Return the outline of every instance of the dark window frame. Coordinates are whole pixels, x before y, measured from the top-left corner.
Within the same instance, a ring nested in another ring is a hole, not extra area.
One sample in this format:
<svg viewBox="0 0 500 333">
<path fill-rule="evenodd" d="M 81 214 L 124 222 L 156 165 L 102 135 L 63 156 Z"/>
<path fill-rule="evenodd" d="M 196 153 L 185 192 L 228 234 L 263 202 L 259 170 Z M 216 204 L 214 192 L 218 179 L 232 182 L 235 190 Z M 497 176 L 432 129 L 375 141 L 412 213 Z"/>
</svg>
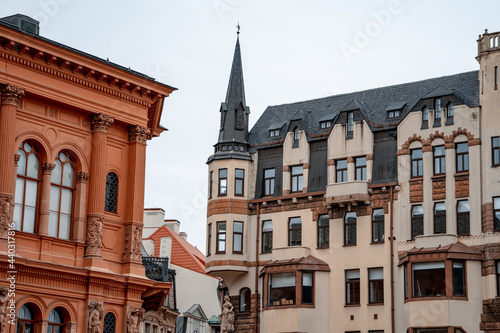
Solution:
<svg viewBox="0 0 500 333">
<path fill-rule="evenodd" d="M 384 286 L 383 267 L 376 267 L 374 268 L 368 268 L 368 296 L 369 304 L 384 304 Z M 381 270 L 382 272 L 382 278 L 380 279 L 372 279 L 370 276 L 370 272 L 374 271 L 377 270 Z M 372 291 L 375 291 L 375 295 L 372 295 Z M 371 287 L 374 286 L 374 288 Z M 376 299 L 374 300 L 371 299 Z"/>
<path fill-rule="evenodd" d="M 413 205 L 410 212 L 411 216 L 411 237 L 412 241 L 416 237 L 424 234 L 424 216 L 423 205 L 419 204 L 421 205 Z M 418 215 L 414 216 L 414 212 L 417 207 L 421 207 L 422 211 L 422 215 Z M 413 232 L 415 231 L 416 224 L 418 224 L 417 229 L 421 231 L 421 233 L 417 232 Z"/>
<path fill-rule="evenodd" d="M 492 202 L 493 200 L 493 217 L 494 231 L 500 231 L 500 197 L 493 197 Z M 496 207 L 495 208 L 495 203 L 498 202 L 498 206 Z M 497 199 L 499 200 L 494 200 Z"/>
<path fill-rule="evenodd" d="M 64 316 L 62 312 L 57 308 L 55 308 L 50 311 L 49 316 L 49 320 L 47 326 L 47 333 L 52 333 L 62 331 L 60 332 L 64 332 L 65 322 Z M 63 321 L 61 322 L 50 321 L 52 314 L 52 312 L 56 312 L 59 317 Z M 60 328 L 56 330 L 56 327 Z"/>
<path fill-rule="evenodd" d="M 436 98 L 435 101 L 435 106 L 434 111 L 435 109 L 434 117 L 435 121 L 440 121 L 442 117 L 442 113 L 441 115 L 442 109 L 441 104 L 441 100 L 440 98 Z"/>
<path fill-rule="evenodd" d="M 352 111 L 347 113 L 347 132 L 349 133 L 353 133 L 354 121 L 354 115 Z"/>
<path fill-rule="evenodd" d="M 336 183 L 343 183 L 348 181 L 348 164 L 347 159 L 341 159 L 335 161 L 336 173 Z M 345 168 L 339 168 L 339 162 L 342 162 L 345 161 Z M 339 173 L 340 171 L 340 175 Z M 340 177 L 340 181 L 339 179 Z"/>
<path fill-rule="evenodd" d="M 445 158 L 446 154 L 446 150 L 444 145 L 440 145 L 438 146 L 433 146 L 433 165 L 434 175 L 445 175 L 446 173 L 446 160 Z M 436 155 L 437 151 L 437 148 L 442 148 L 444 154 L 440 155 Z M 439 170 L 437 170 L 436 166 L 437 162 L 439 165 Z"/>
<path fill-rule="evenodd" d="M 411 178 L 418 178 L 423 177 L 423 152 L 422 147 L 413 149 L 410 150 L 411 168 Z M 419 150 L 422 157 L 420 157 L 414 158 L 414 153 L 417 154 Z"/>
<path fill-rule="evenodd" d="M 296 307 L 315 308 L 315 292 L 316 284 L 314 271 L 306 270 L 292 270 L 284 266 L 284 270 L 279 272 L 275 271 L 265 274 L 263 281 L 265 293 L 264 294 L 264 310 L 273 308 Z M 276 294 L 272 291 L 278 288 L 272 288 L 272 281 L 274 276 L 278 276 L 284 274 L 288 275 L 289 277 L 293 276 L 295 281 L 293 286 L 289 286 L 284 288 L 290 288 L 291 297 L 288 298 L 279 296 L 279 298 L 272 299 L 271 294 Z M 311 275 L 311 285 L 308 291 L 304 288 L 309 287 L 304 285 L 304 275 Z M 310 293 L 310 301 L 305 301 L 304 296 L 306 291 Z"/>
<path fill-rule="evenodd" d="M 226 221 L 217 221 L 216 224 L 216 235 L 217 239 L 216 248 L 216 254 L 222 254 L 226 253 L 227 243 L 227 225 Z M 221 241 L 224 245 L 224 250 L 220 249 Z M 224 229 L 220 229 L 219 225 L 221 225 L 224 224 Z M 220 236 L 224 235 L 223 236 L 223 237 Z"/>
<path fill-rule="evenodd" d="M 228 169 L 226 168 L 220 168 L 222 169 L 218 169 L 218 196 L 227 196 L 228 182 L 227 183 L 228 177 Z M 221 191 L 223 187 L 222 184 L 224 180 L 225 182 L 225 192 L 223 192 Z M 222 177 L 221 172 L 225 171 L 225 176 L 223 176 Z"/>
<path fill-rule="evenodd" d="M 275 192 L 276 172 L 275 168 L 268 168 L 263 170 L 263 189 L 264 195 L 262 196 L 273 196 Z M 272 177 L 266 177 L 266 171 L 268 171 L 269 170 L 273 170 L 274 174 Z M 268 187 L 269 189 L 269 194 L 267 191 Z"/>
<path fill-rule="evenodd" d="M 209 223 L 207 229 L 207 256 L 210 256 L 211 254 L 211 250 L 212 250 L 211 246 L 212 238 L 212 223 Z"/>
<path fill-rule="evenodd" d="M 262 222 L 262 233 L 261 231 L 262 237 L 261 235 L 262 241 L 262 250 L 261 248 L 262 253 L 270 253 L 272 252 L 273 240 L 273 225 L 272 220 L 265 220 L 263 221 Z M 264 231 L 264 225 L 266 222 L 270 222 L 271 226 L 271 230 L 269 231 Z"/>
<path fill-rule="evenodd" d="M 328 129 L 332 127 L 332 121 L 330 120 L 326 120 L 328 121 L 320 121 L 320 129 L 323 130 Z"/>
<path fill-rule="evenodd" d="M 243 253 L 244 237 L 243 239 L 244 231 L 244 222 L 240 221 L 233 221 L 233 250 L 232 252 L 237 254 L 241 254 Z M 241 236 L 240 244 L 239 244 L 241 249 L 242 250 L 238 251 L 235 249 L 235 245 L 237 244 L 236 240 L 236 236 L 239 235 Z M 240 231 L 236 231 L 236 223 L 241 224 L 241 233 Z"/>
<path fill-rule="evenodd" d="M 323 214 L 318 216 L 317 227 L 317 247 L 320 248 L 329 248 L 329 238 L 330 222 L 329 215 L 327 214 Z M 325 220 L 325 216 L 327 221 L 326 225 L 322 225 L 321 222 L 323 218 L 323 223 Z"/>
<path fill-rule="evenodd" d="M 303 176 L 304 172 L 303 165 L 298 165 L 294 166 L 291 166 L 290 168 L 291 184 L 290 182 L 291 188 L 291 193 L 298 193 L 303 192 L 303 180 L 304 180 Z M 301 173 L 294 174 L 294 169 L 298 169 L 296 168 L 301 168 Z M 294 191 L 294 179 L 296 182 L 296 188 Z M 302 182 L 302 186 L 298 186 L 301 184 Z"/>
<path fill-rule="evenodd" d="M 298 127 L 299 126 L 295 126 L 293 130 L 293 141 L 298 143 L 298 142 L 300 139 L 300 131 Z"/>
<path fill-rule="evenodd" d="M 344 246 L 353 246 L 357 244 L 357 216 L 356 212 L 346 212 L 345 216 L 344 217 Z M 354 222 L 348 221 L 348 218 L 353 218 L 347 216 L 354 214 Z"/>
<path fill-rule="evenodd" d="M 500 296 L 500 260 L 498 260 L 495 262 L 496 268 L 496 272 L 497 296 Z"/>
<path fill-rule="evenodd" d="M 491 138 L 492 150 L 492 167 L 495 167 L 500 166 L 500 136 L 496 136 Z M 497 143 L 494 142 L 497 141 Z"/>
<path fill-rule="evenodd" d="M 213 196 L 213 171 L 214 170 L 210 171 L 209 180 L 209 198 L 210 200 Z"/>
<path fill-rule="evenodd" d="M 494 69 L 494 90 L 497 90 L 498 88 L 498 66 L 495 66 Z"/>
<path fill-rule="evenodd" d="M 468 291 L 467 268 L 467 260 L 461 260 L 447 259 L 445 255 L 429 260 L 423 258 L 413 261 L 409 264 L 405 264 L 404 268 L 411 280 L 408 284 L 408 300 L 433 299 L 439 298 L 446 299 L 467 299 Z M 454 271 L 454 265 L 458 263 L 462 265 L 461 279 L 457 279 L 456 271 Z M 415 271 L 421 271 L 420 279 L 415 279 Z M 426 281 L 431 283 L 431 286 L 427 285 Z M 456 292 L 459 288 L 463 292 Z M 439 274 L 436 278 L 435 274 Z M 420 266 L 422 268 L 416 269 Z"/>
<path fill-rule="evenodd" d="M 234 190 L 235 196 L 244 196 L 245 187 L 244 186 L 245 180 L 244 182 L 245 176 L 245 170 L 243 169 L 236 168 L 234 178 L 235 176 L 235 186 Z M 238 192 L 238 185 L 240 181 L 241 183 L 241 193 Z M 242 177 L 238 177 L 238 171 L 242 171 L 243 172 L 243 176 Z"/>
<path fill-rule="evenodd" d="M 119 178 L 116 172 L 110 171 L 106 176 L 106 188 L 105 207 L 105 211 L 111 213 L 117 213 L 118 202 L 119 188 Z"/>
<path fill-rule="evenodd" d="M 429 108 L 426 106 L 425 105 L 422 109 L 421 114 L 422 122 L 421 129 L 424 129 L 428 128 L 428 120 Z"/>
<path fill-rule="evenodd" d="M 355 160 L 355 180 L 362 181 L 367 181 L 367 161 L 366 156 L 362 156 L 360 157 L 356 157 Z M 360 179 L 358 176 L 358 170 L 360 174 Z M 364 165 L 361 165 L 361 164 L 364 159 Z M 359 160 L 359 164 L 358 162 Z"/>
<path fill-rule="evenodd" d="M 349 269 L 345 271 L 345 304 L 349 305 L 360 306 L 360 293 L 361 295 L 360 286 L 360 269 Z M 357 272 L 359 277 L 348 280 L 348 272 Z"/>
<path fill-rule="evenodd" d="M 300 216 L 295 216 L 297 217 L 290 217 L 288 223 L 288 246 L 301 246 L 302 244 L 302 221 Z M 298 219 L 300 222 L 300 227 L 296 227 L 292 228 L 292 219 Z"/>
<path fill-rule="evenodd" d="M 434 205 L 434 211 L 433 209 L 434 217 L 433 219 L 434 223 L 434 234 L 446 234 L 446 222 L 447 208 L 445 202 L 435 202 Z M 444 206 L 444 212 L 443 214 L 443 210 L 440 210 L 438 214 L 437 212 L 437 208 L 439 204 L 440 205 Z"/>
<path fill-rule="evenodd" d="M 27 303 L 22 305 L 19 309 L 17 313 L 16 320 L 16 332 L 25 332 L 26 330 L 26 324 L 30 325 L 33 329 L 31 332 L 37 332 L 38 326 L 38 321 L 36 317 L 37 317 L 34 309 L 32 308 L 34 307 L 31 303 L 29 304 Z M 24 312 L 29 311 L 30 316 L 34 317 L 32 318 L 34 319 L 26 319 L 21 317 L 24 317 L 20 315 L 21 311 L 22 309 Z"/>
<path fill-rule="evenodd" d="M 456 160 L 456 172 L 468 172 L 469 170 L 469 149 L 468 142 L 461 142 L 455 144 Z M 463 151 L 459 152 L 459 147 L 464 147 L 464 144 L 467 148 L 467 151 L 463 152 Z"/>
<path fill-rule="evenodd" d="M 457 235 L 461 236 L 466 235 L 470 235 L 470 204 L 467 199 L 465 200 L 459 200 L 458 199 L 456 208 L 457 220 Z M 459 207 L 461 202 L 466 202 L 469 207 L 468 211 L 459 212 Z M 461 228 L 460 226 L 462 223 L 463 227 Z M 466 230 L 461 230 L 461 229 L 465 229 Z"/>
<path fill-rule="evenodd" d="M 383 208 L 375 208 L 372 212 L 372 244 L 383 243 L 384 243 L 385 239 L 385 212 Z M 378 212 L 382 211 L 382 219 L 376 219 L 376 211 Z"/>
<path fill-rule="evenodd" d="M 250 288 L 246 287 L 245 287 L 240 290 L 239 297 L 239 312 L 242 313 L 247 313 L 251 311 L 251 292 Z M 243 304 L 242 300 L 243 298 L 244 302 Z"/>
</svg>

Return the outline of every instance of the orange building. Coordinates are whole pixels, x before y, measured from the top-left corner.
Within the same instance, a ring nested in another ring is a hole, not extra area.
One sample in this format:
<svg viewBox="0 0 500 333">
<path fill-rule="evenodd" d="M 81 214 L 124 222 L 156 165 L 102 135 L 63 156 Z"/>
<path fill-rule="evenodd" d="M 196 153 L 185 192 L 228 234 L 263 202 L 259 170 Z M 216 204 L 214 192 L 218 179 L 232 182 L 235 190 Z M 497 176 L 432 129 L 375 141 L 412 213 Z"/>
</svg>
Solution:
<svg viewBox="0 0 500 333">
<path fill-rule="evenodd" d="M 146 279 L 141 255 L 146 143 L 164 130 L 159 123 L 164 100 L 175 88 L 157 82 L 152 78 L 39 36 L 38 22 L 21 14 L 0 19 L 0 320 L 0 332 L 138 332 L 144 311 L 160 307 L 172 284 Z"/>
</svg>

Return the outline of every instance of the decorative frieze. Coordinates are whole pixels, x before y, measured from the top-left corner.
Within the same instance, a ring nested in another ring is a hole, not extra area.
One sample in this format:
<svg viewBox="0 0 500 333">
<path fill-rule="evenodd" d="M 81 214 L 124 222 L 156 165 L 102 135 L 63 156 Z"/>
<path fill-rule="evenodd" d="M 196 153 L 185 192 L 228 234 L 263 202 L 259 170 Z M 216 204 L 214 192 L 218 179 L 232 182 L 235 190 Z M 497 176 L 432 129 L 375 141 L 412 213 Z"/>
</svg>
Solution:
<svg viewBox="0 0 500 333">
<path fill-rule="evenodd" d="M 114 123 L 114 118 L 105 114 L 101 113 L 97 114 L 94 114 L 90 116 L 91 123 L 91 127 L 93 132 L 99 132 L 106 133 L 108 132 L 108 128 Z"/>
<path fill-rule="evenodd" d="M 13 105 L 17 107 L 19 106 L 21 98 L 23 97 L 25 93 L 24 89 L 18 87 L 10 84 L 6 84 L 4 85 L 0 85 L 1 99 L 1 104 Z"/>
<path fill-rule="evenodd" d="M 85 257 L 101 257 L 102 243 L 103 222 L 104 218 L 102 215 L 88 215 L 87 220 L 87 229 L 86 242 L 87 246 L 85 252 Z"/>
<path fill-rule="evenodd" d="M 142 247 L 142 226 L 133 224 L 126 226 L 125 231 L 125 238 L 124 251 L 122 256 L 122 260 L 126 261 L 130 261 L 141 262 L 142 260 L 141 245 Z"/>
<path fill-rule="evenodd" d="M 0 196 L 0 238 L 7 238 L 8 234 L 9 226 L 12 223 L 13 219 L 14 205 L 13 200 L 11 195 L 2 193 Z"/>
<path fill-rule="evenodd" d="M 139 143 L 146 144 L 147 140 L 151 139 L 151 129 L 143 126 L 137 125 L 133 126 L 129 126 L 128 129 L 128 138 L 130 142 L 135 143 Z"/>
</svg>

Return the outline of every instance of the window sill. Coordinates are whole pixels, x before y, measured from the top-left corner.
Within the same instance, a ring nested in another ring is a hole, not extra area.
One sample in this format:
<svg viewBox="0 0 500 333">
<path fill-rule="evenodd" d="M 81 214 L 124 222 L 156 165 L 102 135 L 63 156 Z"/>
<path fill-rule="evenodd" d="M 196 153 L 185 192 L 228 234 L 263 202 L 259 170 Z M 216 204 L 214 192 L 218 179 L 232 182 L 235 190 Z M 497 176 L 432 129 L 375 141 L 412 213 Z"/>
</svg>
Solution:
<svg viewBox="0 0 500 333">
<path fill-rule="evenodd" d="M 362 306 L 358 303 L 356 304 L 345 304 L 344 307 L 358 307 Z"/>
<path fill-rule="evenodd" d="M 446 174 L 445 173 L 443 174 L 438 174 L 431 177 L 432 180 L 438 180 L 446 178 Z"/>
<path fill-rule="evenodd" d="M 368 303 L 367 306 L 383 306 L 384 304 L 384 302 L 378 302 L 374 303 Z"/>
<path fill-rule="evenodd" d="M 327 249 L 331 248 L 328 246 L 322 246 L 320 247 L 315 248 L 318 250 Z"/>
<path fill-rule="evenodd" d="M 221 254 L 226 254 L 226 252 L 217 252 L 215 253 L 216 255 Z"/>
<path fill-rule="evenodd" d="M 352 247 L 358 245 L 356 244 L 344 244 L 343 247 Z"/>
<path fill-rule="evenodd" d="M 380 241 L 378 242 L 371 242 L 370 245 L 385 244 L 385 241 Z"/>
<path fill-rule="evenodd" d="M 226 194 L 218 194 L 218 197 L 225 197 L 228 195 Z"/>
<path fill-rule="evenodd" d="M 463 171 L 459 172 L 456 172 L 454 176 L 456 177 L 461 176 L 467 176 L 469 175 L 469 171 Z"/>
<path fill-rule="evenodd" d="M 455 300 L 468 301 L 468 297 L 466 296 L 449 296 L 443 295 L 441 296 L 431 296 L 415 297 L 409 298 L 404 302 L 421 301 L 440 300 L 444 300 L 442 299 L 449 300 Z"/>
<path fill-rule="evenodd" d="M 233 250 L 232 254 L 239 255 L 243 255 L 243 252 L 234 252 Z"/>
<path fill-rule="evenodd" d="M 494 164 L 490 166 L 493 168 L 495 168 L 500 167 L 500 164 L 495 164 L 497 165 Z"/>
<path fill-rule="evenodd" d="M 414 177 L 409 179 L 409 182 L 415 181 L 419 181 L 423 180 L 423 176 L 418 176 L 420 177 Z"/>
</svg>

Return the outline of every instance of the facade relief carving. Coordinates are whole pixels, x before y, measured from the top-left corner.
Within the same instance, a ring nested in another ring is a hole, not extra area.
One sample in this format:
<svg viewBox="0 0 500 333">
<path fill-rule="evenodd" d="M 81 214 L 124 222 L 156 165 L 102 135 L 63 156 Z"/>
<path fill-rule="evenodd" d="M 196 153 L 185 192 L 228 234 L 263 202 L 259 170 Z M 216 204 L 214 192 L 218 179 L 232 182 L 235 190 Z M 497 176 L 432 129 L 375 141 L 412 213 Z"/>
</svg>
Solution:
<svg viewBox="0 0 500 333">
<path fill-rule="evenodd" d="M 126 226 L 125 231 L 125 244 L 124 251 L 122 256 L 122 260 L 127 261 L 132 261 L 141 262 L 142 260 L 141 245 L 142 247 L 142 226 L 131 224 L 133 225 Z"/>
<path fill-rule="evenodd" d="M 129 311 L 127 318 L 127 333 L 140 333 L 141 324 L 143 320 L 143 318 L 145 311 L 143 308 L 131 308 Z"/>
<path fill-rule="evenodd" d="M 52 170 L 56 167 L 56 164 L 52 163 L 50 163 L 44 162 L 46 163 L 42 163 L 42 171 L 43 175 L 50 175 L 52 174 Z"/>
<path fill-rule="evenodd" d="M 4 104 L 13 105 L 17 107 L 19 106 L 21 98 L 25 95 L 25 90 L 16 86 L 10 84 L 0 85 L 1 99 L 1 104 Z"/>
<path fill-rule="evenodd" d="M 95 301 L 91 301 L 88 307 L 88 328 L 87 332 L 90 333 L 102 333 L 101 326 L 102 328 L 102 321 L 104 317 L 104 313 L 103 309 L 102 302 Z"/>
<path fill-rule="evenodd" d="M 146 144 L 147 140 L 151 139 L 151 129 L 143 126 L 137 125 L 135 126 L 129 126 L 128 129 L 128 138 L 130 142 L 132 142 Z"/>
<path fill-rule="evenodd" d="M 89 178 L 89 173 L 87 172 L 79 171 L 81 172 L 77 172 L 76 179 L 77 183 L 87 183 Z"/>
<path fill-rule="evenodd" d="M 100 113 L 98 114 L 94 114 L 90 116 L 91 123 L 91 127 L 93 132 L 99 132 L 106 133 L 108 132 L 108 128 L 114 123 L 114 118 L 105 114 Z"/>
<path fill-rule="evenodd" d="M 13 219 L 14 205 L 13 200 L 11 195 L 7 194 L 0 194 L 0 238 L 7 238 L 8 234 L 9 226 L 12 223 Z"/>
<path fill-rule="evenodd" d="M 87 222 L 87 237 L 86 242 L 87 246 L 85 252 L 85 257 L 101 257 L 102 243 L 103 221 L 103 215 L 88 215 Z"/>
<path fill-rule="evenodd" d="M 0 333 L 5 333 L 6 331 L 7 312 L 8 294 L 8 288 L 6 287 L 0 287 Z"/>
<path fill-rule="evenodd" d="M 17 154 L 15 154 L 14 157 L 15 166 L 17 167 L 18 165 L 18 163 L 20 159 L 21 155 Z"/>
</svg>

